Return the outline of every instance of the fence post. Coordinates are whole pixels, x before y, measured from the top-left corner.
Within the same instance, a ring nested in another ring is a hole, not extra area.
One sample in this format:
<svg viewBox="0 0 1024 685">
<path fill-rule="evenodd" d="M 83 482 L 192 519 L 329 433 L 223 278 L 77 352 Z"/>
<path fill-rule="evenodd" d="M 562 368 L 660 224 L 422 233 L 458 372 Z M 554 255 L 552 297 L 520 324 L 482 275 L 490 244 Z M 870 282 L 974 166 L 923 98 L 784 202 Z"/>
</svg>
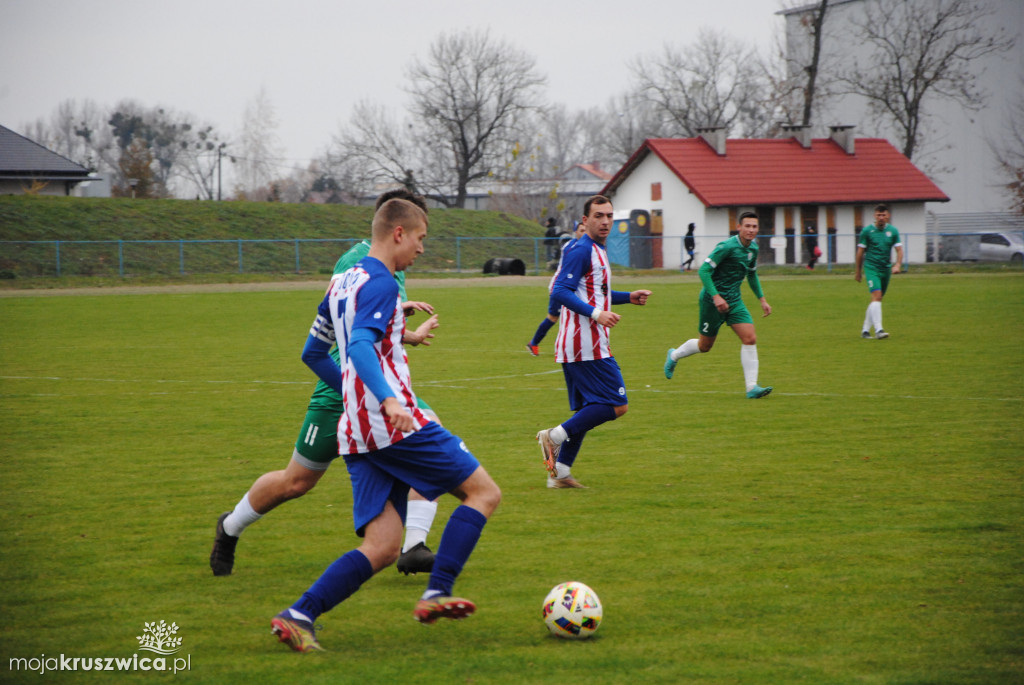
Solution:
<svg viewBox="0 0 1024 685">
<path fill-rule="evenodd" d="M 294 243 L 295 249 L 295 273 L 300 273 L 300 257 L 299 240 L 295 239 Z"/>
<path fill-rule="evenodd" d="M 56 273 L 57 277 L 61 277 L 61 266 L 60 243 L 60 239 L 55 242 L 56 252 L 55 250 L 56 266 Z"/>
<path fill-rule="evenodd" d="M 238 239 L 238 256 L 239 274 L 244 273 L 243 262 L 243 258 L 242 239 Z"/>
<path fill-rule="evenodd" d="M 119 269 L 119 276 L 123 277 L 124 275 L 123 241 L 124 240 L 119 239 L 118 242 Z"/>
<path fill-rule="evenodd" d="M 180 238 L 179 243 L 179 271 L 182 276 L 185 272 L 184 255 L 184 240 Z"/>
</svg>

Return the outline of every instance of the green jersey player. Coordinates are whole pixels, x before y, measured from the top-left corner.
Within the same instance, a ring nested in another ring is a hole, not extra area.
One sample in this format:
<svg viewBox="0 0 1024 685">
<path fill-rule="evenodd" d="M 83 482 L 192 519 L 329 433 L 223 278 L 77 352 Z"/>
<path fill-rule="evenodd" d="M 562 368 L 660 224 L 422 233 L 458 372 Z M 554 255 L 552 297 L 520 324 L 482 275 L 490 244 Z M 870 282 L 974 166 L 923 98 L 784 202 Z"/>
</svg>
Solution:
<svg viewBox="0 0 1024 685">
<path fill-rule="evenodd" d="M 881 204 L 875 207 L 873 224 L 861 230 L 857 246 L 855 280 L 861 283 L 862 277 L 866 277 L 871 299 L 866 312 L 861 334 L 862 338 L 870 338 L 872 325 L 877 339 L 889 338 L 889 333 L 882 328 L 882 299 L 887 290 L 891 274 L 899 274 L 903 258 L 903 250 L 898 230 L 889 223 L 891 212 L 887 205 Z M 896 252 L 896 260 L 892 263 L 891 258 L 893 248 Z"/>
<path fill-rule="evenodd" d="M 342 398 L 323 381 L 319 381 L 310 399 L 305 417 L 290 460 L 285 469 L 266 473 L 258 478 L 232 511 L 222 514 L 217 523 L 214 545 L 209 559 L 214 575 L 228 575 L 232 572 L 236 544 L 243 530 L 281 503 L 304 495 L 315 486 L 333 460 L 338 457 L 337 428 L 344 406 Z M 411 490 L 406 520 L 407 534 L 397 568 L 404 573 L 429 572 L 433 563 L 433 554 L 425 545 L 425 540 L 433 521 L 437 505 Z M 394 274 L 406 312 L 417 310 L 431 314 L 430 318 L 414 331 L 406 331 L 404 342 L 409 345 L 429 345 L 439 321 L 428 303 L 406 301 L 404 270 Z M 333 277 L 337 278 L 369 253 L 370 241 L 361 241 L 340 257 L 335 266 Z M 425 200 L 404 190 L 385 192 L 377 201 L 377 207 L 392 198 L 407 199 L 426 211 Z M 428 406 L 420 400 L 420 406 L 432 419 L 438 420 Z M 336 347 L 330 353 L 337 363 L 341 355 Z"/>
<path fill-rule="evenodd" d="M 741 299 L 740 285 L 745 279 L 760 302 L 764 317 L 770 315 L 772 310 L 766 300 L 756 273 L 758 254 L 756 238 L 759 229 L 757 215 L 746 211 L 739 217 L 738 234 L 718 244 L 698 270 L 703 286 L 698 298 L 699 306 L 699 336 L 669 350 L 663 367 L 666 378 L 672 379 L 678 359 L 712 350 L 721 324 L 729 325 L 741 340 L 741 361 L 748 398 L 755 399 L 767 396 L 774 388 L 758 386 L 759 364 L 756 343 L 756 335 L 752 317 Z"/>
</svg>

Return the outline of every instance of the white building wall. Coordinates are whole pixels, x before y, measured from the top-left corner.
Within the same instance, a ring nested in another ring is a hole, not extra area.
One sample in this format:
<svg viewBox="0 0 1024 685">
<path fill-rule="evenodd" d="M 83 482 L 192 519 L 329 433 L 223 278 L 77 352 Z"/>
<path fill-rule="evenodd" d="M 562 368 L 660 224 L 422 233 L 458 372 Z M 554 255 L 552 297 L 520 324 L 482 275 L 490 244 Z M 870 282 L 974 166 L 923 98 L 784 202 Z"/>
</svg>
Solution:
<svg viewBox="0 0 1024 685">
<path fill-rule="evenodd" d="M 648 211 L 662 210 L 663 239 L 662 252 L 664 269 L 677 269 L 683 260 L 682 236 L 686 233 L 687 225 L 692 222 L 696 224 L 695 236 L 700 236 L 706 226 L 704 206 L 677 176 L 654 154 L 649 155 L 642 161 L 616 190 L 612 199 L 616 214 L 628 212 L 636 208 Z M 651 185 L 660 182 L 662 190 L 662 200 L 652 201 Z"/>
<path fill-rule="evenodd" d="M 1021 93 L 1024 76 L 1024 0 L 978 0 L 993 13 L 978 23 L 979 28 L 991 34 L 1002 28 L 1004 37 L 1015 38 L 1014 48 L 1006 54 L 986 56 L 975 61 L 976 81 L 989 97 L 981 111 L 968 111 L 958 103 L 933 97 L 924 103 L 930 126 L 912 161 L 934 181 L 951 200 L 947 203 L 929 203 L 928 209 L 936 214 L 1009 211 L 1010 199 L 1004 187 L 1008 181 L 999 170 L 993 149 L 1009 136 L 1009 113 Z M 826 15 L 821 77 L 826 79 L 838 65 L 848 65 L 854 57 L 862 64 L 868 63 L 869 47 L 855 39 L 853 22 L 863 16 L 866 6 L 878 0 L 853 0 L 830 4 Z M 843 95 L 816 102 L 814 135 L 827 135 L 827 125 L 855 125 L 858 137 L 884 137 L 900 148 L 895 131 L 873 119 L 863 98 L 855 95 Z M 787 54 L 806 54 L 810 42 L 807 31 L 799 25 L 800 14 L 786 15 Z"/>
</svg>

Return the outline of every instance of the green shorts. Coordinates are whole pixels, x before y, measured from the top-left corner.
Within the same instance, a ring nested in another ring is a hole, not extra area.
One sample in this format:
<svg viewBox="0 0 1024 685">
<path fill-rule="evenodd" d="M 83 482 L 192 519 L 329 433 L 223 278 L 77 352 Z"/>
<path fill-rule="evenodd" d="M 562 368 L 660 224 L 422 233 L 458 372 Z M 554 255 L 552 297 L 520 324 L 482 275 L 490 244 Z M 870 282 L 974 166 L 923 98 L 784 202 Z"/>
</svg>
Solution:
<svg viewBox="0 0 1024 685">
<path fill-rule="evenodd" d="M 319 471 L 326 470 L 332 461 L 339 456 L 337 430 L 341 413 L 319 409 L 308 409 L 304 421 L 295 445 L 296 454 L 292 457 L 308 469 Z M 420 398 L 417 398 L 417 406 L 424 411 L 437 416 L 427 403 Z"/>
<path fill-rule="evenodd" d="M 337 437 L 337 429 L 341 413 L 330 411 L 310 409 L 307 412 L 295 446 L 296 454 L 292 457 L 308 469 L 320 471 L 326 470 L 332 460 L 339 457 Z"/>
<path fill-rule="evenodd" d="M 708 337 L 716 337 L 720 328 L 724 324 L 731 325 L 741 323 L 753 323 L 753 318 L 741 299 L 727 300 L 729 307 L 729 311 L 723 315 L 715 306 L 713 298 L 702 291 L 702 294 L 699 298 L 699 334 Z"/>
<path fill-rule="evenodd" d="M 869 293 L 880 289 L 884 295 L 887 289 L 891 275 L 891 268 L 883 272 L 877 271 L 869 267 L 865 266 L 863 270 L 864 279 L 868 285 Z"/>
</svg>

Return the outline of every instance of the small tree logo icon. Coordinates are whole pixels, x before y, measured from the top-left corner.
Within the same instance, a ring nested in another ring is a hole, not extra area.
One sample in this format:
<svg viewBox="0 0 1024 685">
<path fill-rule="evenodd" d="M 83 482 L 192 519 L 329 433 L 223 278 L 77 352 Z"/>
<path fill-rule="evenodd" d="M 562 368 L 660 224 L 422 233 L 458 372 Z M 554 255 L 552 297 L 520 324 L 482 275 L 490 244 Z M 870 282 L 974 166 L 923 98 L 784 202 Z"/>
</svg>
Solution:
<svg viewBox="0 0 1024 685">
<path fill-rule="evenodd" d="M 167 655 L 172 654 L 180 650 L 182 641 L 182 637 L 174 637 L 179 627 L 174 623 L 168 625 L 162 619 L 159 624 L 147 622 L 144 625 L 143 635 L 135 637 L 139 642 L 139 649 Z"/>
</svg>

